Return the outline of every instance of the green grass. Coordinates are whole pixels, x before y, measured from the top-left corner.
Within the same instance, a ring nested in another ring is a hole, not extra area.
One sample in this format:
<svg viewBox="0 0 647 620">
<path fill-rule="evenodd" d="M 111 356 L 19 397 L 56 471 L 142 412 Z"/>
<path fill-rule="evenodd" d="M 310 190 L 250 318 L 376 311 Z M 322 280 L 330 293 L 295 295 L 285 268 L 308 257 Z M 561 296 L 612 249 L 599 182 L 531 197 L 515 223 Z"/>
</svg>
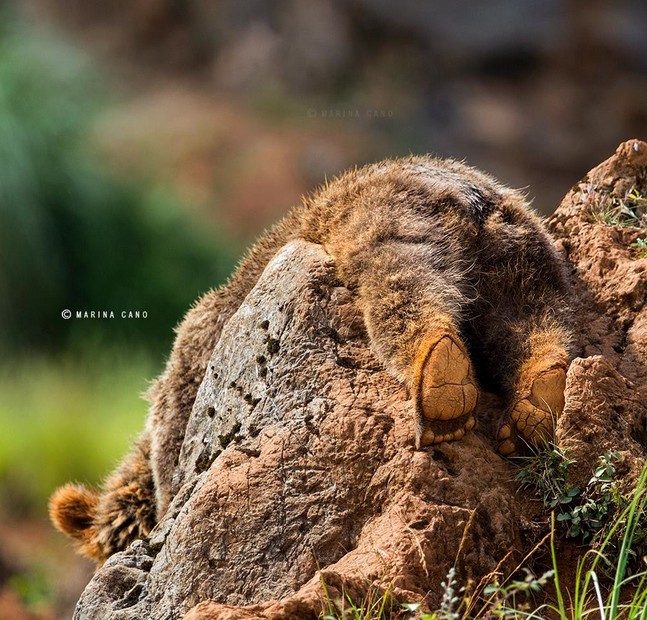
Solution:
<svg viewBox="0 0 647 620">
<path fill-rule="evenodd" d="M 647 571 L 642 571 L 632 575 L 630 569 L 635 539 L 642 528 L 647 504 L 647 466 L 645 466 L 638 481 L 629 504 L 607 533 L 599 550 L 587 552 L 578 563 L 574 590 L 570 592 L 563 592 L 559 580 L 558 563 L 554 542 L 554 526 L 551 541 L 551 554 L 555 575 L 555 587 L 557 595 L 557 604 L 544 607 L 561 620 L 580 620 L 586 618 L 601 618 L 605 620 L 647 620 Z M 622 540 L 619 553 L 613 565 L 605 567 L 605 571 L 612 569 L 613 579 L 608 592 L 604 593 L 600 583 L 599 574 L 603 564 L 608 562 L 605 552 L 606 547 L 613 544 L 618 532 L 622 532 Z M 545 617 L 534 612 L 527 618 L 540 618 Z"/>
<path fill-rule="evenodd" d="M 83 359 L 38 359 L 0 367 L 0 513 L 10 516 L 45 513 L 48 496 L 57 486 L 70 480 L 97 483 L 113 468 L 127 449 L 130 442 L 143 428 L 147 405 L 140 397 L 154 373 L 151 361 L 143 355 L 114 353 L 106 356 L 97 355 Z"/>
<path fill-rule="evenodd" d="M 531 454 L 518 459 L 522 466 L 516 476 L 516 481 L 520 483 L 520 488 L 536 492 L 541 498 L 545 506 L 549 508 L 554 508 L 561 503 L 568 503 L 573 495 L 570 494 L 571 490 L 567 482 L 568 471 L 573 462 L 562 448 L 547 441 L 537 448 L 531 448 Z"/>
<path fill-rule="evenodd" d="M 568 481 L 568 470 L 573 463 L 564 450 L 550 442 L 546 442 L 543 446 L 534 449 L 531 455 L 518 459 L 523 464 L 516 477 L 522 488 L 534 491 L 539 495 L 548 510 L 555 511 L 557 521 L 568 537 L 579 538 L 584 542 L 597 544 L 605 537 L 605 526 L 610 522 L 612 516 L 617 516 L 627 502 L 618 484 L 616 466 L 621 460 L 621 454 L 608 451 L 599 457 L 598 464 L 586 487 L 582 489 L 572 486 Z"/>
<path fill-rule="evenodd" d="M 320 620 L 387 620 L 399 616 L 394 616 L 391 610 L 392 606 L 391 596 L 388 590 L 370 589 L 362 600 L 358 602 L 354 601 L 346 592 L 337 600 L 333 600 L 328 594 L 326 590 L 325 584 L 323 584 L 327 599 L 326 604 L 326 608 L 320 616 Z"/>
<path fill-rule="evenodd" d="M 589 219 L 592 223 L 623 227 L 643 227 L 645 223 L 647 200 L 637 188 L 633 188 L 621 198 L 609 195 L 588 184 L 582 192 L 582 200 L 587 205 L 589 212 Z"/>
</svg>

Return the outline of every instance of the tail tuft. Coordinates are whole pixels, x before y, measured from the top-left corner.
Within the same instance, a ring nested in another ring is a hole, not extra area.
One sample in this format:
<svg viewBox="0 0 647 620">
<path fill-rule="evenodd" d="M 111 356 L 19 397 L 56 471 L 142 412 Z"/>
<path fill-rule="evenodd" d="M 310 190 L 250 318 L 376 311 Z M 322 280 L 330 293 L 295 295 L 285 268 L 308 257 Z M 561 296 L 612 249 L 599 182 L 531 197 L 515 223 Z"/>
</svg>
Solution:
<svg viewBox="0 0 647 620">
<path fill-rule="evenodd" d="M 67 484 L 55 491 L 49 502 L 49 512 L 50 518 L 56 528 L 62 532 L 81 542 L 86 542 L 91 538 L 94 517 L 96 513 L 99 497 L 96 492 L 80 485 Z"/>
</svg>

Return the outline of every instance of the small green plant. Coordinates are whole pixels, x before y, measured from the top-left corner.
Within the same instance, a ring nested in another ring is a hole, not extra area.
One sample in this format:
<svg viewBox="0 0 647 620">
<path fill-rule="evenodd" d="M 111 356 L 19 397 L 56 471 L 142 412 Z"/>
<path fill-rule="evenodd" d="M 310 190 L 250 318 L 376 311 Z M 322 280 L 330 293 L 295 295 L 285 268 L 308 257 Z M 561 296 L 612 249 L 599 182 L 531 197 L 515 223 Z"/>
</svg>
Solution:
<svg viewBox="0 0 647 620">
<path fill-rule="evenodd" d="M 609 451 L 599 459 L 598 466 L 581 495 L 578 489 L 571 489 L 569 493 L 575 490 L 579 492 L 573 495 L 573 499 L 578 499 L 579 503 L 571 508 L 569 504 L 557 517 L 557 520 L 568 525 L 567 535 L 574 538 L 580 536 L 586 542 L 594 538 L 596 533 L 602 531 L 611 516 L 616 513 L 621 501 L 621 495 L 615 478 L 616 470 L 614 463 L 621 459 L 620 454 Z"/>
<path fill-rule="evenodd" d="M 567 457 L 566 452 L 558 446 L 550 442 L 545 442 L 541 447 L 534 449 L 531 455 L 523 458 L 524 465 L 519 471 L 516 477 L 522 488 L 534 490 L 540 495 L 545 506 L 552 509 L 561 504 L 568 504 L 579 493 L 579 489 L 569 488 L 567 481 L 568 470 L 573 461 Z"/>
<path fill-rule="evenodd" d="M 515 580 L 506 585 L 499 585 L 495 583 L 485 588 L 484 593 L 490 596 L 488 609 L 480 616 L 485 620 L 496 618 L 513 619 L 519 618 L 529 607 L 528 600 L 533 593 L 539 593 L 552 579 L 554 571 L 548 571 L 537 577 L 525 567 L 526 577 L 522 580 Z"/>
<path fill-rule="evenodd" d="M 621 198 L 608 195 L 588 184 L 582 192 L 582 201 L 588 206 L 590 222 L 622 227 L 643 225 L 647 206 L 647 198 L 643 197 L 640 191 L 634 187 Z"/>
<path fill-rule="evenodd" d="M 604 620 L 647 620 L 647 571 L 643 570 L 631 576 L 630 561 L 636 554 L 635 546 L 641 535 L 647 502 L 647 464 L 643 469 L 633 492 L 626 505 L 600 542 L 598 549 L 588 551 L 578 562 L 574 587 L 566 593 L 561 588 L 554 540 L 555 521 L 551 531 L 551 552 L 557 601 L 556 605 L 545 605 L 524 617 L 531 619 L 542 619 L 548 616 L 564 620 L 582 620 L 586 618 L 600 618 Z M 608 593 L 604 596 L 597 575 L 605 563 L 604 572 L 612 572 L 612 582 Z M 621 542 L 618 553 L 612 562 L 606 553 L 607 549 L 615 544 L 619 538 Z"/>
<path fill-rule="evenodd" d="M 572 463 L 563 450 L 553 444 L 548 443 L 525 459 L 526 463 L 518 473 L 516 479 L 523 487 L 535 489 L 541 497 L 545 506 L 556 513 L 556 519 L 565 529 L 567 537 L 580 538 L 585 542 L 596 544 L 606 525 L 622 505 L 622 497 L 615 479 L 616 473 L 615 465 L 621 458 L 619 454 L 608 451 L 600 458 L 596 469 L 584 490 L 570 485 L 567 480 L 568 469 Z"/>
<path fill-rule="evenodd" d="M 440 608 L 436 611 L 430 614 L 420 611 L 421 603 L 407 603 L 402 605 L 403 610 L 411 613 L 420 612 L 415 618 L 421 620 L 459 620 L 461 617 L 460 609 L 467 600 L 464 595 L 465 589 L 463 588 L 457 589 L 457 580 L 455 567 L 451 567 L 448 573 L 446 580 L 440 583 L 443 591 L 443 595 Z"/>
<path fill-rule="evenodd" d="M 611 200 L 610 200 L 599 208 L 591 211 L 590 216 L 592 223 L 603 224 L 609 226 L 619 226 L 628 225 L 626 219 L 621 217 L 621 213 Z"/>
<path fill-rule="evenodd" d="M 637 188 L 633 187 L 627 194 L 625 198 L 626 202 L 632 205 L 634 212 L 644 210 L 647 206 L 647 198 L 643 196 Z"/>
<path fill-rule="evenodd" d="M 638 238 L 635 242 L 630 245 L 635 250 L 635 254 L 637 258 L 647 258 L 647 237 L 641 237 L 643 238 Z"/>
<path fill-rule="evenodd" d="M 501 582 L 495 577 L 470 595 L 466 594 L 465 588 L 458 588 L 455 572 L 453 567 L 441 586 L 443 590 L 443 598 L 439 609 L 431 613 L 421 611 L 421 603 L 409 603 L 402 605 L 402 609 L 412 615 L 406 616 L 412 620 L 491 620 L 498 618 L 511 620 L 524 617 L 523 609 L 529 608 L 529 600 L 533 593 L 538 593 L 550 582 L 553 574 L 552 569 L 538 578 L 527 569 L 523 569 L 525 575 L 523 579 Z"/>
<path fill-rule="evenodd" d="M 459 616 L 457 609 L 463 597 L 456 595 L 465 592 L 463 587 L 457 593 L 457 583 L 455 566 L 449 569 L 446 581 L 440 583 L 443 590 L 443 597 L 441 601 L 441 606 L 436 615 L 437 620 L 456 620 Z"/>
</svg>

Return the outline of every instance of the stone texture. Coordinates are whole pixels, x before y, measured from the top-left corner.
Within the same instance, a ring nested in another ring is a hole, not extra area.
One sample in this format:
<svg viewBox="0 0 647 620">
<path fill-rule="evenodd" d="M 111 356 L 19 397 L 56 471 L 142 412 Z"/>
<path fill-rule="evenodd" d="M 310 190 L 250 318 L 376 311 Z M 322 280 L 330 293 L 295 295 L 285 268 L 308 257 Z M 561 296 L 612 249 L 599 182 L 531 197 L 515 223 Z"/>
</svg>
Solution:
<svg viewBox="0 0 647 620">
<path fill-rule="evenodd" d="M 565 410 L 557 426 L 558 442 L 570 450 L 570 455 L 578 464 L 572 469 L 573 483 L 583 485 L 590 475 L 590 464 L 608 449 L 623 452 L 625 472 L 635 476 L 644 462 L 644 447 L 647 442 L 647 308 L 644 303 L 647 293 L 647 258 L 640 258 L 632 244 L 639 238 L 647 237 L 647 203 L 630 199 L 632 189 L 640 196 L 647 196 L 647 143 L 631 140 L 620 145 L 613 156 L 596 167 L 571 189 L 556 212 L 549 220 L 549 227 L 571 265 L 579 345 L 585 358 L 573 361 L 568 376 Z M 611 226 L 595 222 L 602 210 L 617 213 L 625 225 Z M 634 212 L 635 218 L 623 216 L 623 204 Z"/>
</svg>

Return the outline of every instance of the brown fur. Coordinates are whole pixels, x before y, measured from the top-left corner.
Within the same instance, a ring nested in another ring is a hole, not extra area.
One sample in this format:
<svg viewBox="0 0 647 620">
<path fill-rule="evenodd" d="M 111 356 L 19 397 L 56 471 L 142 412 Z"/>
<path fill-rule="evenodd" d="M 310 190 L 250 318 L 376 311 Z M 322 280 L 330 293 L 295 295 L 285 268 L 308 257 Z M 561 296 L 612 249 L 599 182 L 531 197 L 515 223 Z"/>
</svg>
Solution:
<svg viewBox="0 0 647 620">
<path fill-rule="evenodd" d="M 101 561 L 147 531 L 163 515 L 182 481 L 175 470 L 188 418 L 208 362 L 222 328 L 257 281 L 268 260 L 288 241 L 298 237 L 322 245 L 335 259 L 340 280 L 357 295 L 375 355 L 416 394 L 426 386 L 423 375 L 431 345 L 448 333 L 459 349 L 469 354 L 469 380 L 500 394 L 511 404 L 524 397 L 523 390 L 532 390 L 532 376 L 523 370 L 547 355 L 568 359 L 569 331 L 565 308 L 566 286 L 561 263 L 538 218 L 526 206 L 523 197 L 480 172 L 457 162 L 419 156 L 403 160 L 387 161 L 346 173 L 308 198 L 263 237 L 248 254 L 225 287 L 207 294 L 192 307 L 180 326 L 166 369 L 149 393 L 152 405 L 146 434 L 104 486 L 99 500 L 82 500 L 94 496 L 79 488 L 63 487 L 51 500 L 52 519 L 58 528 L 82 541 L 81 551 Z M 418 443 L 423 443 L 425 428 L 438 422 L 440 414 L 425 412 L 417 405 Z M 457 438 L 474 424 L 466 421 L 461 418 L 463 429 L 446 436 Z M 510 423 L 504 432 L 506 438 L 520 430 Z"/>
<path fill-rule="evenodd" d="M 50 499 L 49 506 L 50 518 L 57 529 L 75 539 L 81 553 L 93 559 L 99 557 L 98 547 L 92 530 L 93 522 L 93 516 L 96 512 L 99 497 L 97 493 L 82 486 L 70 483 L 56 490 Z"/>
</svg>

